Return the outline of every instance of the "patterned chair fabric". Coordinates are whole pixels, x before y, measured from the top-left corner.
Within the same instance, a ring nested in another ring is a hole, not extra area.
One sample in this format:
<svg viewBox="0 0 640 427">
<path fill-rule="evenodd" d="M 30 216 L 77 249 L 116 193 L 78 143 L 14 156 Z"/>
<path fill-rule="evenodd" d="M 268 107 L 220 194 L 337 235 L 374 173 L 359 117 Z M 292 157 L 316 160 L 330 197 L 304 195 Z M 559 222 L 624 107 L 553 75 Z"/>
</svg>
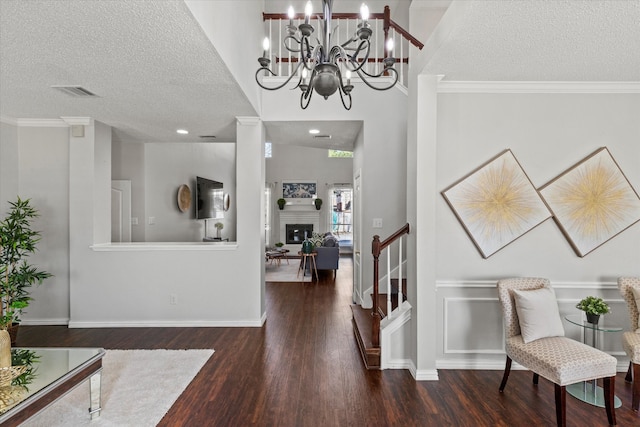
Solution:
<svg viewBox="0 0 640 427">
<path fill-rule="evenodd" d="M 620 277 L 618 280 L 618 287 L 620 292 L 627 304 L 630 319 L 631 331 L 624 332 L 622 336 L 622 344 L 624 349 L 630 360 L 629 369 L 625 379 L 629 382 L 633 381 L 632 396 L 632 409 L 636 411 L 640 410 L 640 350 L 639 315 L 640 307 L 637 306 L 632 290 L 632 288 L 640 289 L 640 277 Z"/>
<path fill-rule="evenodd" d="M 554 383 L 556 387 L 556 410 L 557 422 L 560 427 L 566 425 L 565 405 L 566 385 L 600 378 L 604 378 L 607 417 L 610 425 L 615 425 L 615 410 L 613 400 L 617 360 L 616 358 L 595 348 L 566 337 L 553 337 L 543 338 L 524 344 L 521 332 L 513 294 L 513 290 L 533 290 L 551 286 L 549 280 L 543 278 L 521 277 L 500 280 L 497 285 L 499 298 L 502 308 L 506 340 L 505 344 L 507 359 L 500 391 L 504 390 L 513 360 L 534 373 L 534 384 L 537 384 L 539 375 Z"/>
</svg>

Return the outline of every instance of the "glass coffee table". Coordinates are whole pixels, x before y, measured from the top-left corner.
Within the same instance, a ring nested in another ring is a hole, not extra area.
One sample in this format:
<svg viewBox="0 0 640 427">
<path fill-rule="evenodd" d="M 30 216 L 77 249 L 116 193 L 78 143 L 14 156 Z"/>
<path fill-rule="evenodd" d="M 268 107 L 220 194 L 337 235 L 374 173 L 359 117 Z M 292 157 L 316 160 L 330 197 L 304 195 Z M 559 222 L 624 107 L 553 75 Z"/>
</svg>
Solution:
<svg viewBox="0 0 640 427">
<path fill-rule="evenodd" d="M 583 328 L 583 342 L 585 342 L 590 330 L 591 340 L 591 346 L 595 348 L 599 348 L 599 333 L 621 332 L 623 328 L 619 326 L 606 324 L 606 322 L 601 316 L 599 324 L 593 324 L 586 321 L 582 314 L 570 315 L 565 316 L 565 320 L 572 324 L 579 326 Z M 605 402 L 603 389 L 596 385 L 596 380 L 585 382 L 568 385 L 566 389 L 569 394 L 582 401 L 598 407 L 605 407 Z M 614 400 L 615 409 L 622 406 L 621 400 L 615 395 Z"/>
<path fill-rule="evenodd" d="M 100 409 L 100 389 L 102 362 L 105 352 L 103 348 L 16 348 L 12 350 L 12 357 L 20 356 L 31 361 L 27 365 L 28 369 L 26 373 L 20 376 L 9 385 L 4 383 L 0 388 L 0 426 L 17 426 L 49 405 L 86 380 L 90 380 L 89 412 L 87 417 L 93 419 L 99 417 Z"/>
</svg>

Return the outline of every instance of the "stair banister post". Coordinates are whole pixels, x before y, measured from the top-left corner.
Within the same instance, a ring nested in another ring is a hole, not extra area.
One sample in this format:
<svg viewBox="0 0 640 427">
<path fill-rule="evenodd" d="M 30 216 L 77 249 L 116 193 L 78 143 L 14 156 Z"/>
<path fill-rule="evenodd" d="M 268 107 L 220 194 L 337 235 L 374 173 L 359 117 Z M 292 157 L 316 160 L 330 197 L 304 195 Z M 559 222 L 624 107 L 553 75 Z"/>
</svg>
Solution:
<svg viewBox="0 0 640 427">
<path fill-rule="evenodd" d="M 377 348 L 380 346 L 380 342 L 379 338 L 381 317 L 378 310 L 379 290 L 379 257 L 381 250 L 380 235 L 374 235 L 372 244 L 373 264 L 373 306 L 371 315 L 372 317 L 372 334 L 371 339 L 373 347 Z"/>
<path fill-rule="evenodd" d="M 391 276 L 391 251 L 387 248 L 387 299 L 386 303 L 387 307 L 387 315 L 390 319 L 392 316 L 392 310 L 391 297 L 392 293 Z"/>
<path fill-rule="evenodd" d="M 399 257 L 398 261 L 399 265 L 398 270 L 398 309 L 402 305 L 403 299 L 403 257 L 403 238 L 402 235 L 399 239 L 399 252 L 398 250 Z"/>
</svg>

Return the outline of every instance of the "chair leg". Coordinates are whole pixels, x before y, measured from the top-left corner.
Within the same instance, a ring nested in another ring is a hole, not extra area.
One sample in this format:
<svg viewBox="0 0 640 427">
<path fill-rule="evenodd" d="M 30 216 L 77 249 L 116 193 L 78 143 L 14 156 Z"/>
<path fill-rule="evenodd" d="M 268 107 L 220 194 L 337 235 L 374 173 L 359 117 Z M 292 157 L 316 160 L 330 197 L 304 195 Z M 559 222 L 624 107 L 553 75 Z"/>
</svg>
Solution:
<svg viewBox="0 0 640 427">
<path fill-rule="evenodd" d="M 534 385 L 538 385 L 539 381 L 539 374 L 538 374 L 534 372 L 533 375 L 533 383 Z"/>
<path fill-rule="evenodd" d="M 503 392 L 507 382 L 511 368 L 512 360 L 509 356 L 507 356 L 506 361 L 505 368 L 502 381 L 500 385 L 499 391 L 502 393 Z"/>
<path fill-rule="evenodd" d="M 555 395 L 556 411 L 557 427 L 566 427 L 566 386 L 561 386 L 555 383 Z"/>
<path fill-rule="evenodd" d="M 615 405 L 615 376 L 603 378 L 603 383 L 605 406 L 608 420 L 610 426 L 616 426 Z"/>
<path fill-rule="evenodd" d="M 632 409 L 637 412 L 640 407 L 640 364 L 636 363 L 633 363 L 633 373 L 632 396 Z"/>
<path fill-rule="evenodd" d="M 634 362 L 630 361 L 629 366 L 627 373 L 625 377 L 625 381 L 631 383 L 633 380 L 632 371 L 633 367 L 633 363 Z"/>
</svg>

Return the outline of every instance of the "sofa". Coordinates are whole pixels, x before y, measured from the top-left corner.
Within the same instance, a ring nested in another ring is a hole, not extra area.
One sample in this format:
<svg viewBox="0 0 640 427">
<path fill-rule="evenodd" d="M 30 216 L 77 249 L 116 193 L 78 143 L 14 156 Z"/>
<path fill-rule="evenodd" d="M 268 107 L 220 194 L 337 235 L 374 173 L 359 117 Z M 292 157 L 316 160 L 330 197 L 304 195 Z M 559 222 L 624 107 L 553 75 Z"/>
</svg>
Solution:
<svg viewBox="0 0 640 427">
<path fill-rule="evenodd" d="M 317 270 L 333 270 L 335 276 L 339 265 L 339 240 L 330 232 L 328 232 L 323 235 L 314 235 L 315 245 L 314 250 L 317 254 L 316 257 L 316 266 Z M 307 263 L 305 274 L 309 271 L 309 264 Z"/>
</svg>

